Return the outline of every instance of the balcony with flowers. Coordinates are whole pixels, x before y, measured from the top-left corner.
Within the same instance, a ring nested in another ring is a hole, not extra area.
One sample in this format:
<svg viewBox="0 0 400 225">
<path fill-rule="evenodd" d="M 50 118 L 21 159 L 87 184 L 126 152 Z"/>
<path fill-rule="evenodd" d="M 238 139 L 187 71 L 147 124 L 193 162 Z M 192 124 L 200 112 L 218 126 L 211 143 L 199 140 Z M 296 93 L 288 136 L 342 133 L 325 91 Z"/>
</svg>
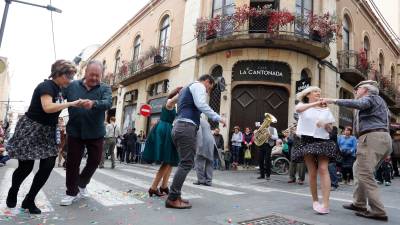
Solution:
<svg viewBox="0 0 400 225">
<path fill-rule="evenodd" d="M 105 83 L 111 86 L 111 88 L 113 91 L 118 89 L 118 84 L 116 78 L 116 77 L 113 72 L 112 74 L 111 72 L 103 76 L 101 81 L 104 83 Z"/>
<path fill-rule="evenodd" d="M 150 76 L 161 72 L 167 70 L 171 67 L 171 60 L 172 52 L 173 48 L 168 46 L 162 46 L 157 48 L 155 47 L 151 47 L 138 58 L 131 61 L 123 61 L 121 66 L 118 71 L 117 78 L 117 82 L 123 85 L 127 85 L 133 82 L 144 79 Z"/>
<path fill-rule="evenodd" d="M 341 78 L 353 86 L 364 80 L 368 79 L 368 74 L 372 67 L 372 64 L 368 60 L 366 52 L 362 48 L 360 51 L 348 50 L 338 51 L 338 70 L 340 74 Z"/>
<path fill-rule="evenodd" d="M 392 108 L 395 107 L 400 107 L 399 101 L 398 101 L 400 97 L 400 92 L 396 88 L 395 84 L 386 76 L 382 75 L 379 71 L 375 70 L 371 70 L 371 79 L 375 80 L 378 82 L 379 92 L 381 97 L 387 102 L 388 106 Z"/>
<path fill-rule="evenodd" d="M 341 26 L 339 22 L 332 16 L 327 13 L 323 15 L 318 15 L 312 14 L 304 16 L 298 16 L 286 10 L 275 10 L 267 7 L 261 8 L 253 8 L 246 5 L 235 8 L 234 14 L 224 16 L 216 16 L 210 19 L 203 18 L 198 20 L 196 24 L 196 36 L 198 40 L 198 45 L 197 50 L 200 55 L 208 54 L 219 51 L 236 48 L 256 47 L 261 48 L 278 48 L 287 49 L 300 52 L 321 59 L 326 58 L 330 53 L 329 43 L 335 40 L 336 36 L 340 36 Z"/>
</svg>

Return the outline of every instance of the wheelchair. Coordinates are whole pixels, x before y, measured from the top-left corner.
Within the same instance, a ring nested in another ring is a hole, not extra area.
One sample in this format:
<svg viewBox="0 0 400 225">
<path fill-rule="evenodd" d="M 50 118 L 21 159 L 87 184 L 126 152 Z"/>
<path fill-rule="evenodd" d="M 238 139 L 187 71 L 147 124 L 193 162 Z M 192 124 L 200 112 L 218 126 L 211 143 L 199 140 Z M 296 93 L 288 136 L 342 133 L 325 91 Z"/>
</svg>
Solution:
<svg viewBox="0 0 400 225">
<path fill-rule="evenodd" d="M 286 156 L 283 154 L 276 154 L 271 156 L 271 171 L 279 175 L 287 175 L 289 172 L 289 163 L 290 163 Z"/>
</svg>

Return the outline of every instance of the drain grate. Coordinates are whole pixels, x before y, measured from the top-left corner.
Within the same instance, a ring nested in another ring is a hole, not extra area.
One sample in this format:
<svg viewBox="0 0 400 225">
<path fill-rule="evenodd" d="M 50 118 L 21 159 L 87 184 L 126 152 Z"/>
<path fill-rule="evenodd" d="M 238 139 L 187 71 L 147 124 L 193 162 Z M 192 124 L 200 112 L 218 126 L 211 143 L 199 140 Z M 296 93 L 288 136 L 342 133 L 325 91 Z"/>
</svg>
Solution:
<svg viewBox="0 0 400 225">
<path fill-rule="evenodd" d="M 313 225 L 313 224 L 300 221 L 296 220 L 298 219 L 287 218 L 282 216 L 276 215 L 272 215 L 268 216 L 256 219 L 244 221 L 237 224 L 242 225 Z"/>
</svg>

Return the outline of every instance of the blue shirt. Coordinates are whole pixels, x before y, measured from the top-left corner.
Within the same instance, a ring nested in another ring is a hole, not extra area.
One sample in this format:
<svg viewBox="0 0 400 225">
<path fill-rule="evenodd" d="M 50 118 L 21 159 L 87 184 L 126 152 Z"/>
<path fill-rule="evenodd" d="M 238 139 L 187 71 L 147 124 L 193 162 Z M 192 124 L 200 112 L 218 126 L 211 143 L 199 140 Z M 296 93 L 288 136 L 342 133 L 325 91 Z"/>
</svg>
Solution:
<svg viewBox="0 0 400 225">
<path fill-rule="evenodd" d="M 68 107 L 69 117 L 67 128 L 68 135 L 85 140 L 103 138 L 106 132 L 104 123 L 105 119 L 105 111 L 111 108 L 112 104 L 112 98 L 111 89 L 109 85 L 101 83 L 89 90 L 84 86 L 83 79 L 74 81 L 65 89 L 64 94 L 65 98 L 70 102 L 80 99 L 89 99 L 94 101 L 93 109 L 88 109 L 73 107 Z"/>
<path fill-rule="evenodd" d="M 344 153 L 347 152 L 351 153 L 351 154 L 354 158 L 356 155 L 357 140 L 355 136 L 351 136 L 347 137 L 344 135 L 340 135 L 337 142 L 339 147 L 340 151 Z"/>
</svg>

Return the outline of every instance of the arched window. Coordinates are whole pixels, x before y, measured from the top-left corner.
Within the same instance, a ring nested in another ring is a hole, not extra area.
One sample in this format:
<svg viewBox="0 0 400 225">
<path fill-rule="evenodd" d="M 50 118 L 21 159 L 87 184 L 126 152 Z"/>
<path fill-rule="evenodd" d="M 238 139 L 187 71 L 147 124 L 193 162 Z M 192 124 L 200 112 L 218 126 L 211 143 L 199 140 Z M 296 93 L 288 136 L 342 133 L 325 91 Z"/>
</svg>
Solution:
<svg viewBox="0 0 400 225">
<path fill-rule="evenodd" d="M 382 77 L 384 74 L 384 57 L 382 53 L 380 53 L 379 56 L 379 71 Z"/>
<path fill-rule="evenodd" d="M 102 62 L 103 68 L 103 73 L 106 69 L 106 62 L 105 58 Z"/>
<path fill-rule="evenodd" d="M 396 77 L 395 70 L 395 66 L 392 66 L 391 69 L 391 82 L 394 86 L 396 83 Z"/>
<path fill-rule="evenodd" d="M 118 70 L 121 59 L 121 51 L 118 49 L 115 55 L 115 61 L 114 70 L 114 74 L 118 74 L 116 73 L 119 72 Z"/>
<path fill-rule="evenodd" d="M 369 59 L 370 46 L 370 42 L 368 37 L 366 35 L 364 38 L 363 48 L 366 54 L 367 60 Z"/>
<path fill-rule="evenodd" d="M 137 62 L 139 58 L 141 47 L 141 43 L 140 36 L 137 36 L 134 41 L 133 50 L 133 59 L 132 57 L 133 62 L 135 62 L 131 67 L 132 72 L 136 72 L 139 68 L 139 63 Z"/>
<path fill-rule="evenodd" d="M 163 19 L 160 26 L 160 32 L 159 47 L 161 48 L 168 45 L 170 36 L 170 20 L 168 15 L 163 18 Z"/>
<path fill-rule="evenodd" d="M 348 51 L 349 49 L 350 51 L 350 29 L 351 31 L 350 21 L 347 15 L 344 17 L 343 24 L 343 49 Z"/>
<path fill-rule="evenodd" d="M 139 57 L 141 47 L 141 43 L 140 36 L 137 36 L 134 41 L 133 54 L 133 61 L 136 61 Z"/>
<path fill-rule="evenodd" d="M 210 94 L 210 98 L 209 103 L 210 107 L 216 112 L 218 113 L 220 112 L 221 98 L 221 93 L 219 89 L 215 85 L 213 89 Z M 211 75 L 216 81 L 219 77 L 222 77 L 223 70 L 221 66 L 219 65 L 218 65 L 212 70 Z M 209 120 L 209 122 L 212 130 L 218 127 L 219 124 L 220 123 Z"/>
<path fill-rule="evenodd" d="M 296 0 L 296 14 L 297 16 L 303 18 L 301 19 L 306 19 L 307 15 L 309 15 L 313 13 L 313 0 Z M 307 35 L 309 34 L 309 30 L 303 25 L 301 25 L 297 24 L 295 28 L 296 33 L 303 35 Z"/>
<path fill-rule="evenodd" d="M 301 80 L 304 80 L 310 78 L 309 74 L 306 69 L 303 69 L 301 72 Z"/>
</svg>

